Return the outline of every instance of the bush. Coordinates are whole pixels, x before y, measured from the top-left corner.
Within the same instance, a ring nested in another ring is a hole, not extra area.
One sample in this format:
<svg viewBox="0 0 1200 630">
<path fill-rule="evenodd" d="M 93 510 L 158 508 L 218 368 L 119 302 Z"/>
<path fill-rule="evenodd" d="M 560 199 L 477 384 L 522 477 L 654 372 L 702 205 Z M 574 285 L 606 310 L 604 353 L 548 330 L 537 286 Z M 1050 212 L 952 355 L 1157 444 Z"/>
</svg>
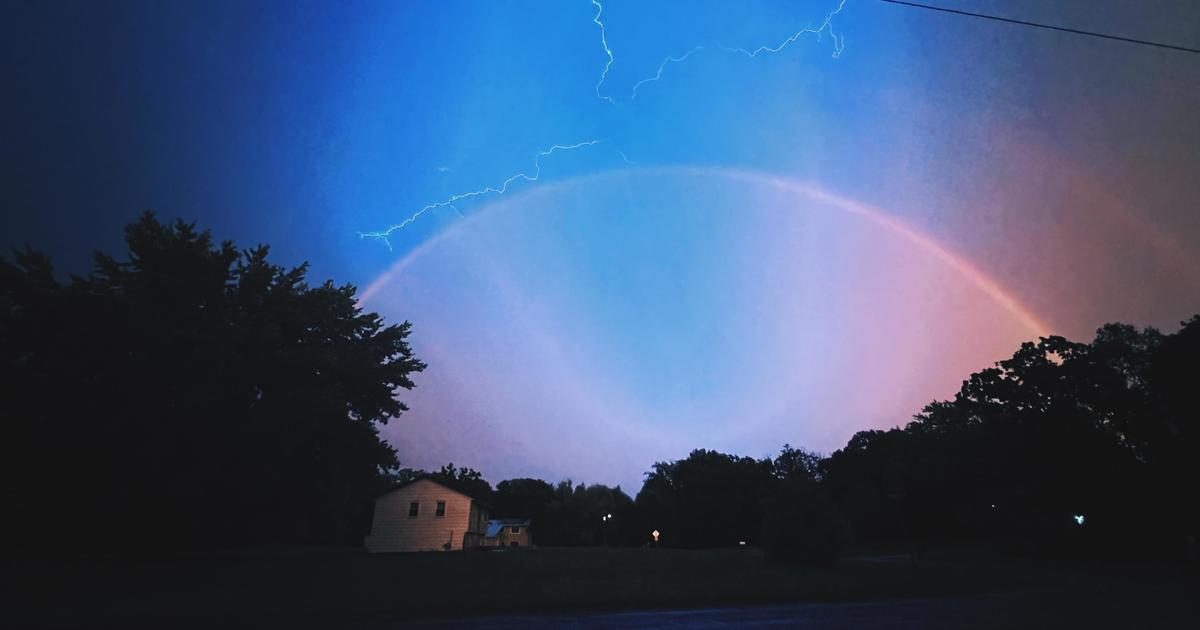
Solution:
<svg viewBox="0 0 1200 630">
<path fill-rule="evenodd" d="M 849 526 L 831 501 L 810 482 L 784 484 L 768 498 L 763 528 L 762 544 L 766 558 L 774 562 L 810 566 L 829 566 L 835 563 L 850 542 Z"/>
</svg>

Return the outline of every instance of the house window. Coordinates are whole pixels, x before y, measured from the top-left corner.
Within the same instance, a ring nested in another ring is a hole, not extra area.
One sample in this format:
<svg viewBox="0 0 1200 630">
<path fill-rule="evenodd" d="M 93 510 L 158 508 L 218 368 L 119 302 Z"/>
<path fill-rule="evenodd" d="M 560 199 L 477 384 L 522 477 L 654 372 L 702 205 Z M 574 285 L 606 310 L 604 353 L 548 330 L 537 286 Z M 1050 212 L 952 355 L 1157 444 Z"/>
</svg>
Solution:
<svg viewBox="0 0 1200 630">
<path fill-rule="evenodd" d="M 436 507 L 435 516 L 440 517 L 444 517 L 445 515 L 446 501 L 437 501 Z"/>
<path fill-rule="evenodd" d="M 411 502 L 410 505 L 408 515 L 410 517 L 414 517 L 418 516 L 419 510 L 419 502 Z"/>
<path fill-rule="evenodd" d="M 511 534 L 519 534 L 520 532 L 520 527 L 518 526 L 514 526 L 510 527 Z"/>
</svg>

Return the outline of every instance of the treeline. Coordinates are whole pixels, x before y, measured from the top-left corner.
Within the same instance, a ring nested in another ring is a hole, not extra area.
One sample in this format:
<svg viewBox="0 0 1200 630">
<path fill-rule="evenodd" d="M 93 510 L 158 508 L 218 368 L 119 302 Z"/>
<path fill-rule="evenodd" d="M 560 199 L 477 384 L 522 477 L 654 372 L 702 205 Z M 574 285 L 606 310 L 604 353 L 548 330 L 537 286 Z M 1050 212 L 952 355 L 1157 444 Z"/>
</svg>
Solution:
<svg viewBox="0 0 1200 630">
<path fill-rule="evenodd" d="M 501 481 L 493 488 L 480 472 L 470 468 L 457 468 L 452 462 L 433 472 L 406 468 L 389 474 L 392 486 L 423 476 L 429 476 L 488 504 L 493 518 L 533 518 L 536 544 L 548 546 L 570 546 L 635 545 L 640 532 L 634 529 L 636 522 L 633 501 L 620 487 L 609 487 L 602 484 L 587 485 L 566 480 L 553 484 L 540 479 L 520 478 Z"/>
<path fill-rule="evenodd" d="M 1200 324 L 1197 315 L 1173 334 L 1112 323 L 1101 328 L 1091 343 L 1075 343 L 1058 336 L 1023 344 L 1011 358 L 969 377 L 953 400 L 930 403 L 905 428 L 860 432 L 822 464 L 822 486 L 861 539 L 936 538 L 989 538 L 1037 551 L 1103 550 L 1106 555 L 1194 556 L 1200 520 Z"/>
<path fill-rule="evenodd" d="M 306 285 L 306 266 L 286 269 L 268 262 L 266 246 L 241 251 L 181 222 L 166 226 L 148 214 L 126 228 L 127 258 L 97 254 L 92 273 L 60 282 L 47 257 L 28 249 L 0 262 L 0 498 L 6 509 L 4 542 L 11 550 L 44 547 L 163 550 L 257 544 L 362 544 L 375 497 L 413 471 L 400 469 L 394 449 L 378 436 L 378 426 L 406 409 L 396 396 L 423 367 L 407 343 L 409 324 L 391 325 L 357 307 L 352 286 Z M 1172 334 L 1117 324 L 1105 325 L 1089 344 L 1052 336 L 1021 346 L 1010 359 L 970 376 L 953 400 L 932 402 L 902 428 L 857 433 L 845 447 L 825 457 L 787 446 L 776 457 L 757 459 L 698 449 L 682 460 L 655 463 L 633 499 L 620 488 L 515 478 L 492 486 L 476 471 L 448 466 L 436 473 L 488 498 L 498 516 L 533 517 L 539 545 L 643 545 L 657 529 L 663 545 L 701 547 L 761 544 L 776 558 L 827 563 L 847 544 L 911 545 L 924 540 L 985 539 L 1024 549 L 1104 548 L 1105 552 L 1169 557 L 1195 548 L 1200 529 L 1200 320 L 1197 315 Z"/>
<path fill-rule="evenodd" d="M 634 500 L 618 486 L 575 484 L 569 480 L 553 484 L 539 479 L 521 478 L 502 481 L 493 488 L 477 470 L 446 465 L 436 472 L 404 469 L 392 478 L 397 484 L 426 474 L 492 505 L 492 517 L 533 518 L 534 543 L 545 546 L 642 546 L 654 543 L 651 532 L 660 531 L 660 546 L 699 548 L 766 544 L 777 557 L 815 562 L 831 562 L 849 540 L 849 529 L 820 489 L 822 457 L 785 444 L 777 457 L 758 459 L 731 455 L 709 450 L 696 450 L 683 460 L 656 463 Z M 806 540 L 802 545 L 796 542 L 801 532 Z"/>
<path fill-rule="evenodd" d="M 1008 359 L 970 376 L 953 400 L 931 402 L 903 428 L 859 432 L 842 448 L 825 457 L 785 445 L 778 457 L 758 459 L 698 449 L 682 460 L 655 463 L 633 501 L 618 490 L 522 479 L 501 482 L 494 491 L 478 477 L 503 516 L 533 516 L 538 544 L 600 544 L 601 515 L 614 514 L 615 521 L 604 521 L 611 544 L 645 545 L 652 530 L 661 531 L 661 545 L 704 547 L 762 544 L 774 558 L 819 563 L 832 561 L 847 544 L 914 548 L 929 541 L 987 541 L 1016 552 L 1168 558 L 1195 557 L 1200 525 L 1200 405 L 1200 319 L 1197 315 L 1172 334 L 1118 324 L 1104 325 L 1091 343 L 1077 343 L 1055 336 L 1024 344 Z"/>
</svg>

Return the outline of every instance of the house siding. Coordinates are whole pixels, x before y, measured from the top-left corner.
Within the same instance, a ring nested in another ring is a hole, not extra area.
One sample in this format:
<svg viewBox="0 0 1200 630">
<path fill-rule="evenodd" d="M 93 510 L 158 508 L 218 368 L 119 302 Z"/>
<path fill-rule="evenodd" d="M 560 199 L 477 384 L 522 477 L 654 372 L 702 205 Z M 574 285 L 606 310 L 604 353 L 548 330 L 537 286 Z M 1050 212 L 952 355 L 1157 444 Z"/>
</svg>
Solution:
<svg viewBox="0 0 1200 630">
<path fill-rule="evenodd" d="M 448 541 L 452 550 L 461 550 L 465 542 L 468 547 L 481 544 L 486 528 L 487 510 L 467 496 L 428 479 L 421 479 L 379 497 L 376 501 L 371 531 L 364 544 L 369 552 L 441 551 Z M 408 516 L 411 502 L 419 502 L 419 514 L 415 517 Z M 445 516 L 436 516 L 436 503 L 446 501 Z"/>
<path fill-rule="evenodd" d="M 510 547 L 515 541 L 519 547 L 530 547 L 532 542 L 530 528 L 527 526 L 520 526 L 519 533 L 515 534 L 511 533 L 511 526 L 505 526 L 497 538 L 497 542 L 498 546 Z"/>
<path fill-rule="evenodd" d="M 520 547 L 532 547 L 533 541 L 531 528 L 532 520 L 523 520 L 525 521 L 513 522 L 506 524 L 498 531 L 496 536 L 484 539 L 484 545 L 492 547 L 500 546 L 505 547 L 511 547 L 514 542 Z M 516 526 L 519 530 L 518 533 L 512 533 L 512 527 Z"/>
</svg>

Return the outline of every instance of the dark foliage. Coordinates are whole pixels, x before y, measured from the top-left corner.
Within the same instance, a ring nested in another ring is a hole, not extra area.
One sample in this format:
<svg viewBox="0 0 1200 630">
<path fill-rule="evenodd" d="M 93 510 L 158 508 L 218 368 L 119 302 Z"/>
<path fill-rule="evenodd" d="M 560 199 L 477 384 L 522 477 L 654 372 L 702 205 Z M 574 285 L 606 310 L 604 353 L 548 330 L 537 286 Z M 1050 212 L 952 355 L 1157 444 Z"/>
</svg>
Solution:
<svg viewBox="0 0 1200 630">
<path fill-rule="evenodd" d="M 861 432 L 823 463 L 822 485 L 850 520 L 860 539 L 899 541 L 906 538 L 991 538 L 1040 552 L 1178 556 L 1188 536 L 1196 536 L 1198 521 L 1197 417 L 1194 393 L 1200 385 L 1200 319 L 1193 318 L 1174 336 L 1112 323 L 1100 329 L 1092 344 L 1079 344 L 1055 336 L 1024 344 L 1011 358 L 970 376 L 953 400 L 931 403 L 903 429 Z"/>
<path fill-rule="evenodd" d="M 792 447 L 788 444 L 784 444 L 779 455 L 771 463 L 772 470 L 776 479 L 783 481 L 805 481 L 809 482 L 820 481 L 822 476 L 821 465 L 823 458 L 819 454 Z"/>
<path fill-rule="evenodd" d="M 552 485 L 540 479 L 518 478 L 500 482 L 492 496 L 493 504 L 492 516 L 503 518 L 529 518 L 533 520 L 532 530 L 535 543 L 540 546 L 577 546 L 624 545 L 637 544 L 633 500 L 618 487 L 612 488 L 599 484 L 590 485 L 576 484 L 568 480 Z"/>
<path fill-rule="evenodd" d="M 549 507 L 556 499 L 554 487 L 541 479 L 519 478 L 502 481 L 497 485 L 493 500 L 493 516 L 500 518 L 531 518 L 541 526 L 544 522 Z"/>
<path fill-rule="evenodd" d="M 466 467 L 458 468 L 452 463 L 448 463 L 438 471 L 430 474 L 431 477 L 443 483 L 485 503 L 490 503 L 493 496 L 493 490 L 489 482 L 485 480 L 479 471 Z"/>
<path fill-rule="evenodd" d="M 644 532 L 661 531 L 661 544 L 686 547 L 717 547 L 757 543 L 762 531 L 767 498 L 783 483 L 813 483 L 819 475 L 819 456 L 786 445 L 778 458 L 758 460 L 706 450 L 696 450 L 683 460 L 655 463 L 637 497 L 636 503 Z"/>
<path fill-rule="evenodd" d="M 378 426 L 406 409 L 394 396 L 423 366 L 408 347 L 409 323 L 390 326 L 355 305 L 353 286 L 307 286 L 304 265 L 289 270 L 267 263 L 267 247 L 240 251 L 180 222 L 167 227 L 148 215 L 127 228 L 128 261 L 98 254 L 91 275 L 60 283 L 46 257 L 28 249 L 0 262 L 0 414 L 4 424 L 2 488 L 9 544 L 161 548 L 273 543 L 358 543 L 367 526 L 373 497 L 388 487 L 426 473 L 492 504 L 495 516 L 532 518 L 538 545 L 642 545 L 657 529 L 665 546 L 716 547 L 761 543 L 773 560 L 823 565 L 835 561 L 852 532 L 858 542 L 908 545 L 931 539 L 986 539 L 1038 552 L 1180 558 L 1200 535 L 1200 420 L 1194 396 L 1200 389 L 1200 315 L 1173 334 L 1110 323 L 1087 344 L 1050 336 L 1021 346 L 1010 358 L 970 376 L 952 400 L 931 402 L 903 428 L 859 432 L 828 458 L 787 446 L 773 459 L 757 459 L 698 449 L 682 460 L 654 463 L 635 501 L 619 488 L 512 478 L 493 489 L 478 471 L 449 464 L 435 473 L 399 468 L 394 450 L 378 438 Z"/>
<path fill-rule="evenodd" d="M 540 544 L 556 546 L 595 546 L 609 544 L 626 544 L 632 535 L 633 513 L 633 500 L 618 487 L 613 488 L 600 484 L 589 485 L 581 484 L 575 485 L 568 480 L 559 483 L 554 489 L 554 500 L 547 505 L 542 520 L 534 523 L 534 534 Z"/>
<path fill-rule="evenodd" d="M 371 501 L 398 464 L 394 450 L 377 436 L 377 426 L 406 410 L 394 393 L 413 386 L 410 376 L 424 367 L 408 346 L 409 323 L 390 326 L 356 306 L 353 286 L 306 285 L 306 265 L 287 270 L 268 262 L 266 245 L 242 251 L 182 222 L 166 226 L 148 214 L 126 228 L 127 261 L 97 253 L 93 273 L 61 285 L 46 258 L 32 251 L 18 252 L 12 262 L 0 260 L 0 416 L 5 424 L 3 494 L 14 543 L 156 548 L 282 542 L 358 542 L 367 525 Z"/>
</svg>

